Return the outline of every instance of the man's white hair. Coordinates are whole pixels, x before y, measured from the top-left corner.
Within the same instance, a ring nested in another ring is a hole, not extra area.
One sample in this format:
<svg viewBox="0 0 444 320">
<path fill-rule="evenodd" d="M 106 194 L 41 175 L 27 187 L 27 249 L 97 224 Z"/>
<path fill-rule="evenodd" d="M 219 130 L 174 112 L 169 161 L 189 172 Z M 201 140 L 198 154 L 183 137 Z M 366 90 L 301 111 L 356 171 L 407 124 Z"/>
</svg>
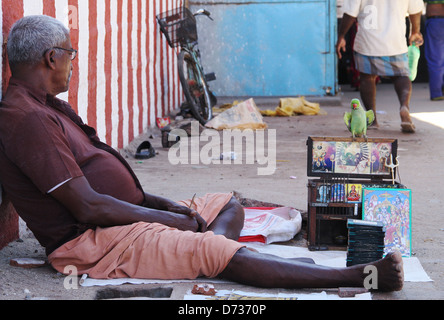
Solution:
<svg viewBox="0 0 444 320">
<path fill-rule="evenodd" d="M 69 30 L 63 23 L 56 19 L 45 15 L 35 15 L 24 17 L 17 21 L 12 27 L 9 34 L 7 45 L 7 50 L 9 62 L 11 66 L 23 63 L 28 64 L 34 64 L 40 61 L 45 52 L 54 47 L 61 46 L 69 37 Z"/>
</svg>

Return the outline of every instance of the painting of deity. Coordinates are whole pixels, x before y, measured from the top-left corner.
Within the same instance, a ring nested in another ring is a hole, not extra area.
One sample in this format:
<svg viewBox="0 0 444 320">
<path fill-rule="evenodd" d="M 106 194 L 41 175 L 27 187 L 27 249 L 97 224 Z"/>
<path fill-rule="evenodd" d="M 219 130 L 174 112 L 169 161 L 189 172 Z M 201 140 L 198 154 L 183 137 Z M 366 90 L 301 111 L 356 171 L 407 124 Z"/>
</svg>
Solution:
<svg viewBox="0 0 444 320">
<path fill-rule="evenodd" d="M 411 248 L 412 244 L 411 233 L 411 189 L 375 188 L 363 188 L 363 220 L 372 221 L 382 221 L 385 227 L 385 241 L 384 255 L 397 249 L 405 257 L 410 257 L 412 252 Z"/>
</svg>

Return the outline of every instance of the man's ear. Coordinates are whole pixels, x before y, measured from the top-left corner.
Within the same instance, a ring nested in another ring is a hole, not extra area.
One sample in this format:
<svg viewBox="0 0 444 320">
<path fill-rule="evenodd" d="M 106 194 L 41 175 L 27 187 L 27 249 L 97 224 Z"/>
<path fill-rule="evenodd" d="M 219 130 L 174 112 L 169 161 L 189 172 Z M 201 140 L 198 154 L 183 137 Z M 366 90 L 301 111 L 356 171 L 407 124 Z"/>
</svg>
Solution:
<svg viewBox="0 0 444 320">
<path fill-rule="evenodd" d="M 55 69 L 55 59 L 56 51 L 53 49 L 49 49 L 51 50 L 47 50 L 44 55 L 44 61 L 47 66 L 52 69 Z"/>
</svg>

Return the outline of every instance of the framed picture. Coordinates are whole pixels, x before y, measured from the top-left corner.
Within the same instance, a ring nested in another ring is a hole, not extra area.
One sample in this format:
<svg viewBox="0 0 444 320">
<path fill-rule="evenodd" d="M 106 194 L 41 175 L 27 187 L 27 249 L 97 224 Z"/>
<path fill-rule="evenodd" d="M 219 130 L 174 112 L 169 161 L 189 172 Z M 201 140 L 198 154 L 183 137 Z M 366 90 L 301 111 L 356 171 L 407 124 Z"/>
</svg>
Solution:
<svg viewBox="0 0 444 320">
<path fill-rule="evenodd" d="M 393 139 L 367 139 L 359 138 L 355 139 L 349 138 L 317 137 L 309 137 L 307 143 L 308 150 L 307 161 L 307 175 L 325 177 L 332 176 L 336 177 L 371 178 L 391 179 L 396 176 L 396 167 L 391 169 L 391 161 L 397 157 L 397 140 Z"/>
<path fill-rule="evenodd" d="M 412 252 L 411 248 L 412 244 L 411 233 L 412 233 L 411 224 L 411 189 L 375 188 L 363 188 L 363 220 L 370 221 L 382 221 L 385 227 L 385 242 L 384 255 L 397 249 L 405 257 L 410 257 Z"/>
<path fill-rule="evenodd" d="M 362 201 L 362 185 L 360 184 L 355 184 L 349 183 L 348 185 L 347 183 L 346 200 L 347 202 L 352 203 L 361 203 Z"/>
</svg>

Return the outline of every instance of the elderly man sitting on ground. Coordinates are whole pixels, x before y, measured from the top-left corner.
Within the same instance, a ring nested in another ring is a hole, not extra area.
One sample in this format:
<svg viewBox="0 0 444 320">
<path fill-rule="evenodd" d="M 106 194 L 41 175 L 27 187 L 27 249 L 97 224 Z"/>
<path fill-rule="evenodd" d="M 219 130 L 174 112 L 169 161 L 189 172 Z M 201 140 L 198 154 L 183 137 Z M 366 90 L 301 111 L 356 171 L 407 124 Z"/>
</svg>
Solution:
<svg viewBox="0 0 444 320">
<path fill-rule="evenodd" d="M 55 97 L 68 89 L 76 53 L 70 41 L 69 31 L 58 20 L 45 16 L 28 16 L 15 23 L 10 32 L 7 47 L 12 76 L 0 108 L 0 178 L 17 211 L 45 248 L 52 266 L 62 273 L 67 265 L 75 265 L 79 273 L 102 279 L 125 277 L 160 279 L 193 279 L 200 276 L 220 277 L 253 286 L 284 288 L 363 286 L 365 264 L 346 268 L 333 268 L 317 265 L 305 259 L 288 259 L 252 252 L 236 241 L 243 226 L 244 216 L 243 208 L 228 194 L 210 194 L 196 200 L 192 208 L 188 208 L 189 201 L 177 203 L 145 192 L 128 164 L 117 152 L 99 140 L 94 129 L 84 124 L 69 104 Z M 378 288 L 382 290 L 400 290 L 403 285 L 402 260 L 400 254 L 388 254 L 384 259 L 372 263 L 378 269 Z"/>
</svg>

